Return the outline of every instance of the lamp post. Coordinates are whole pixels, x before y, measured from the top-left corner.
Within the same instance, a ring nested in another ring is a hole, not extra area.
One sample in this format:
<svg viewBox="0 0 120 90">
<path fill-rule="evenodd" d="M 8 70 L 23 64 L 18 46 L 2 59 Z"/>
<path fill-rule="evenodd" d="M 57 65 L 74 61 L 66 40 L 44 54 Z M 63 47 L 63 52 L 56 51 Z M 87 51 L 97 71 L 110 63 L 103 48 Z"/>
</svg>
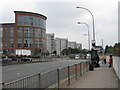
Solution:
<svg viewBox="0 0 120 90">
<path fill-rule="evenodd" d="M 93 20 L 93 41 L 94 41 L 94 44 L 95 44 L 95 29 L 94 29 L 94 17 L 91 11 L 88 9 L 83 7 L 76 7 L 76 8 L 81 8 L 81 9 L 87 10 L 92 15 L 92 20 Z M 94 46 L 95 46 L 95 45 Z"/>
<path fill-rule="evenodd" d="M 88 41 L 89 51 L 90 49 L 90 37 L 89 28 L 88 24 L 80 22 L 77 23 L 80 24 L 85 24 L 87 26 L 88 30 Z"/>
</svg>

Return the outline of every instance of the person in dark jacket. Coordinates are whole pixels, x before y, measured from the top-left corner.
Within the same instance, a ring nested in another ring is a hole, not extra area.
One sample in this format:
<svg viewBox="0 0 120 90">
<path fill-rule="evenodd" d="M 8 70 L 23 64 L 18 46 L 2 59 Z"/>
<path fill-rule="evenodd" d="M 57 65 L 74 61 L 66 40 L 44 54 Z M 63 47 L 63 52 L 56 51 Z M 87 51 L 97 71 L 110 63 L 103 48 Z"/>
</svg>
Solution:
<svg viewBox="0 0 120 90">
<path fill-rule="evenodd" d="M 109 67 L 112 67 L 113 61 L 112 55 L 108 56 L 110 57 L 109 60 Z"/>
<path fill-rule="evenodd" d="M 96 63 L 96 67 L 100 67 L 99 63 L 100 59 L 99 60 L 99 55 L 97 53 L 96 57 L 96 61 L 97 61 Z"/>
</svg>

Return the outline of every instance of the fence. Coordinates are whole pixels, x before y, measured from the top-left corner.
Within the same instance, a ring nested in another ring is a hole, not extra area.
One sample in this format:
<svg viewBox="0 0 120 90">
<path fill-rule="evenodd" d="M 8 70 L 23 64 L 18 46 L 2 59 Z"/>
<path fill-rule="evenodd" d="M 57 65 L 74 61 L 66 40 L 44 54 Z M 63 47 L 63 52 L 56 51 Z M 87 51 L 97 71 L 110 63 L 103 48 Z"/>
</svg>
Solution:
<svg viewBox="0 0 120 90">
<path fill-rule="evenodd" d="M 2 83 L 2 85 L 4 89 L 11 88 L 59 88 L 60 86 L 61 85 L 67 83 L 68 86 L 70 84 L 72 79 L 76 79 L 80 76 L 82 75 L 89 70 L 89 63 L 88 61 L 86 62 L 82 62 L 78 64 L 76 64 L 69 66 L 64 67 L 57 69 L 52 70 L 44 73 L 39 73 L 26 77 L 20 79 L 12 82 L 6 83 Z"/>
</svg>

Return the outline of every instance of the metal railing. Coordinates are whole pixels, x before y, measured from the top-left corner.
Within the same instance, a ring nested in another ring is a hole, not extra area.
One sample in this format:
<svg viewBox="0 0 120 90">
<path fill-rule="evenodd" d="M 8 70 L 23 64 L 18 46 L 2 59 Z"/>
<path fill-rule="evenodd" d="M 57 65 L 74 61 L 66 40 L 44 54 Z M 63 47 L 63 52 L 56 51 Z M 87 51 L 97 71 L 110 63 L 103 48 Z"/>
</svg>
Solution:
<svg viewBox="0 0 120 90">
<path fill-rule="evenodd" d="M 67 83 L 68 86 L 70 84 L 72 79 L 76 79 L 80 76 L 82 75 L 89 70 L 89 63 L 88 61 L 86 62 L 82 62 L 78 64 L 76 64 L 69 66 L 64 67 L 56 69 L 43 73 L 37 73 L 23 78 L 16 80 L 12 82 L 6 83 L 2 83 L 2 87 L 5 89 L 10 88 L 59 88 L 60 86 L 61 85 L 65 83 Z"/>
</svg>

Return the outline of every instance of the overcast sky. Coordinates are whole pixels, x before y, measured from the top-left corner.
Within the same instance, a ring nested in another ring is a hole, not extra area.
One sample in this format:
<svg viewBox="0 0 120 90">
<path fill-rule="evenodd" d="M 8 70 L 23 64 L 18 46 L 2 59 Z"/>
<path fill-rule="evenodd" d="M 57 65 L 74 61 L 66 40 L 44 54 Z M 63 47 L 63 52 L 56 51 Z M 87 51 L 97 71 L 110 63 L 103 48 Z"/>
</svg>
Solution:
<svg viewBox="0 0 120 90">
<path fill-rule="evenodd" d="M 79 8 L 78 10 L 76 7 L 77 6 L 84 7 L 90 10 L 92 13 L 94 17 L 95 21 L 95 30 L 96 44 L 101 46 L 102 42 L 101 40 L 103 39 L 104 43 L 104 47 L 106 45 L 113 45 L 118 42 L 118 1 L 120 0 L 2 0 L 4 1 L 1 0 L 0 11 L 1 13 L 0 18 L 3 17 L 0 20 L 0 23 L 6 23 L 10 22 L 14 23 L 15 22 L 14 19 L 15 18 L 14 11 L 25 11 L 37 13 L 45 15 L 47 18 L 47 23 L 46 32 L 49 33 L 54 33 L 56 38 L 57 37 L 64 38 L 68 38 L 69 41 L 76 41 L 77 43 L 81 43 L 83 44 L 83 48 L 88 48 L 88 41 L 87 36 L 83 35 L 86 34 L 88 29 L 87 26 L 83 24 L 78 25 L 77 22 L 79 21 L 85 23 L 89 25 L 89 28 L 91 39 L 93 39 L 92 36 L 93 36 L 92 29 L 92 18 L 91 14 L 87 11 Z"/>
</svg>

